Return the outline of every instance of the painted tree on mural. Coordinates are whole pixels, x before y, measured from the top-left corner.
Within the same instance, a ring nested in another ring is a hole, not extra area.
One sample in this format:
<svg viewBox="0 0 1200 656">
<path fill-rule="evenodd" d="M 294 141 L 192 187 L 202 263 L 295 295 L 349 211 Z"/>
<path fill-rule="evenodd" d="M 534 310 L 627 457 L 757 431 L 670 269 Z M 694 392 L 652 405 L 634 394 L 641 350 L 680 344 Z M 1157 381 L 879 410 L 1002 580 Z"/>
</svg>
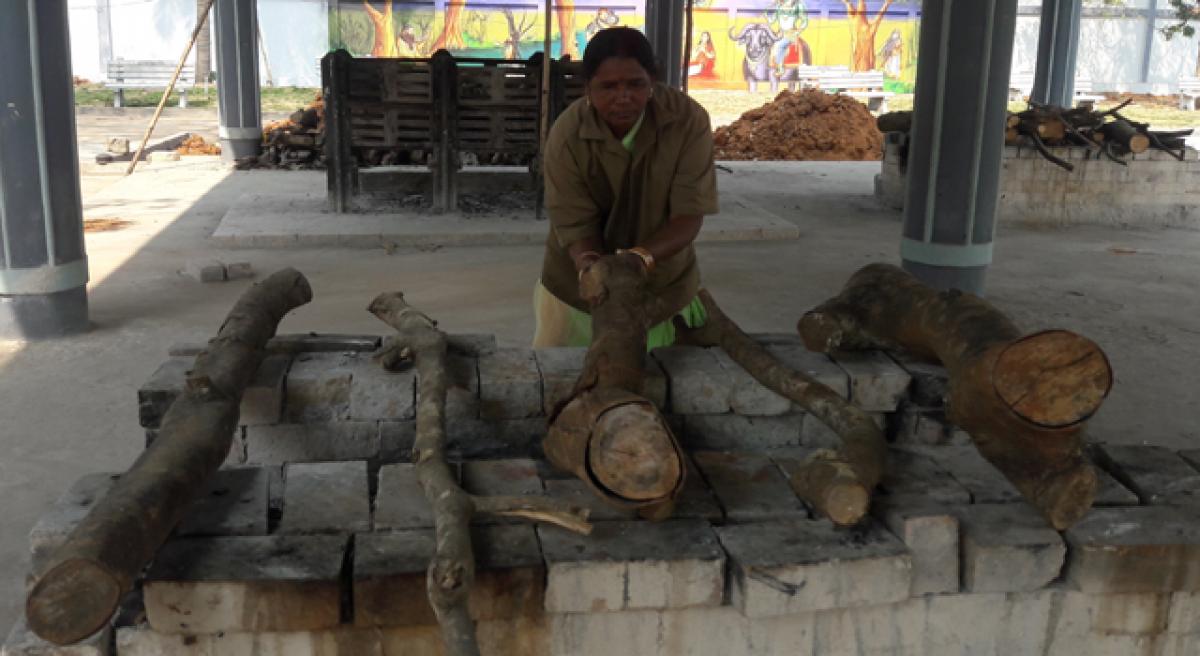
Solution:
<svg viewBox="0 0 1200 656">
<path fill-rule="evenodd" d="M 573 60 L 578 60 L 580 56 L 575 35 L 575 0 L 560 0 L 557 2 L 558 8 L 558 19 L 561 43 L 561 55 L 568 56 Z"/>
<path fill-rule="evenodd" d="M 847 9 L 847 18 L 850 24 L 852 49 L 851 71 L 873 71 L 876 65 L 875 61 L 876 55 L 875 38 L 888 8 L 892 5 L 894 0 L 885 0 L 872 18 L 865 0 L 857 0 L 857 5 L 853 4 L 851 0 L 841 0 Z"/>
<path fill-rule="evenodd" d="M 431 53 L 441 49 L 462 49 L 465 45 L 462 32 L 462 18 L 467 4 L 466 0 L 453 0 L 446 5 L 443 30 L 430 48 Z"/>
<path fill-rule="evenodd" d="M 394 57 L 398 56 L 396 48 L 396 37 L 393 16 L 393 0 L 384 0 L 384 8 L 383 12 L 373 6 L 369 0 L 363 0 L 363 4 L 374 28 L 374 43 L 370 54 L 375 57 Z"/>
</svg>

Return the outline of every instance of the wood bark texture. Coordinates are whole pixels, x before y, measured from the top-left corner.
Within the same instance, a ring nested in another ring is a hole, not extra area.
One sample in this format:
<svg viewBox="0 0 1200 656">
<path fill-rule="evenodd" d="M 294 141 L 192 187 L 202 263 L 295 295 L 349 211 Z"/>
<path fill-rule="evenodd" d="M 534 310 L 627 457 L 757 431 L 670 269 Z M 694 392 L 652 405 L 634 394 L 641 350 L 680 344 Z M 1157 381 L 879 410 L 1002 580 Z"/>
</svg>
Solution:
<svg viewBox="0 0 1200 656">
<path fill-rule="evenodd" d="M 801 372 L 793 370 L 780 362 L 761 345 L 750 338 L 721 309 L 706 289 L 699 294 L 709 318 L 703 327 L 679 330 L 683 341 L 705 346 L 719 346 L 761 384 L 794 402 L 842 437 L 842 445 L 836 450 L 818 450 L 790 480 L 796 493 L 837 524 L 845 526 L 857 524 L 867 512 L 871 493 L 877 485 L 884 469 L 887 448 L 884 435 L 867 413 L 838 396 L 836 392 Z"/>
<path fill-rule="evenodd" d="M 1098 410 L 1112 387 L 1112 371 L 1106 355 L 1093 341 L 1072 332 L 1054 329 L 1024 336 L 1007 317 L 978 296 L 954 290 L 938 293 L 896 266 L 872 263 L 853 275 L 840 295 L 804 315 L 797 328 L 809 349 L 824 352 L 873 348 L 905 351 L 942 364 L 949 371 L 950 385 L 947 401 L 947 418 L 968 432 L 982 455 L 998 468 L 1056 529 L 1064 529 L 1079 521 L 1091 506 L 1097 479 L 1082 450 L 1082 430 L 1087 420 Z"/>
<path fill-rule="evenodd" d="M 283 269 L 250 288 L 236 303 L 213 340 L 197 358 L 182 395 L 167 409 L 158 438 L 144 451 L 110 491 L 89 512 L 35 578 L 25 604 L 29 625 L 41 638 L 57 644 L 72 644 L 103 628 L 117 608 L 120 601 L 213 474 L 226 459 L 238 421 L 240 398 L 265 356 L 265 347 L 285 313 L 311 300 L 312 290 L 303 275 L 293 269 Z"/>
</svg>

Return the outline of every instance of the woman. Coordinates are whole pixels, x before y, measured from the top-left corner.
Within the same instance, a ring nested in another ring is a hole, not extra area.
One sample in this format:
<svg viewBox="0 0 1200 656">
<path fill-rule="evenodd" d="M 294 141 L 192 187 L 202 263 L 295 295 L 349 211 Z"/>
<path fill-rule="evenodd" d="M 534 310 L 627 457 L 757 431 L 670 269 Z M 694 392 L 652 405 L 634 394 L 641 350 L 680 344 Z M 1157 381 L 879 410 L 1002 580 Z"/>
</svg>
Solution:
<svg viewBox="0 0 1200 656">
<path fill-rule="evenodd" d="M 709 32 L 704 30 L 701 34 L 695 51 L 692 55 L 688 71 L 689 77 L 706 78 L 715 78 L 716 51 Z"/>
<path fill-rule="evenodd" d="M 648 274 L 648 288 L 670 312 L 654 319 L 648 337 L 648 349 L 673 343 L 676 334 L 670 318 L 680 316 L 689 327 L 704 323 L 703 306 L 696 297 L 700 276 L 693 245 L 705 215 L 718 213 L 711 126 L 706 111 L 686 95 L 656 82 L 656 68 L 651 46 L 639 31 L 621 26 L 597 32 L 584 52 L 585 97 L 571 105 L 554 123 L 545 151 L 545 195 L 550 224 L 541 279 L 535 289 L 536 330 L 534 347 L 587 346 L 591 341 L 591 321 L 577 284 L 581 274 L 603 254 L 628 251 L 639 256 Z"/>
</svg>

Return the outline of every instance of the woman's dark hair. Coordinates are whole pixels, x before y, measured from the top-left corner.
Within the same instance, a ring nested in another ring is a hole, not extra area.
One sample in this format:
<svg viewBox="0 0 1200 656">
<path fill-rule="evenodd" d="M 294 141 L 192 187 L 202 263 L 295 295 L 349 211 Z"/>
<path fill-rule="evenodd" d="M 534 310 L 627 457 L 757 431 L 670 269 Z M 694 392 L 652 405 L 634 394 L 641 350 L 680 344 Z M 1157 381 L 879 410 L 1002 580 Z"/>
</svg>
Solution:
<svg viewBox="0 0 1200 656">
<path fill-rule="evenodd" d="M 652 78 L 657 78 L 657 66 L 652 47 L 647 38 L 638 30 L 627 27 L 614 27 L 598 31 L 588 43 L 583 56 L 584 75 L 587 80 L 592 79 L 603 62 L 614 57 L 623 57 L 635 59 Z"/>
</svg>

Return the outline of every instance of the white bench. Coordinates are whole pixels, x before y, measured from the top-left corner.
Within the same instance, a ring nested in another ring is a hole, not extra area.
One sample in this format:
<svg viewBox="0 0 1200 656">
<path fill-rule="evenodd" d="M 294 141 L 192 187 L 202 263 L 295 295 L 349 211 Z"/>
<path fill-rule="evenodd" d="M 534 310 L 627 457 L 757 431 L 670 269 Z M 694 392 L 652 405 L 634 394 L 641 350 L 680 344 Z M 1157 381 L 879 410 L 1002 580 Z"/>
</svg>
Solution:
<svg viewBox="0 0 1200 656">
<path fill-rule="evenodd" d="M 865 100 L 870 111 L 887 112 L 887 99 L 895 94 L 884 90 L 884 76 L 882 72 L 868 72 L 852 73 L 835 70 L 820 73 L 817 78 L 817 84 L 820 89 L 832 92 L 839 91 L 845 95 Z"/>
<path fill-rule="evenodd" d="M 1031 72 L 1015 72 L 1010 75 L 1009 87 L 1010 91 L 1009 96 L 1010 101 L 1017 102 L 1027 99 L 1032 93 L 1034 82 L 1035 74 Z M 1075 103 L 1084 102 L 1097 102 L 1103 100 L 1103 96 L 1094 94 L 1093 84 L 1090 78 L 1080 76 L 1074 80 L 1074 99 Z"/>
<path fill-rule="evenodd" d="M 1179 79 L 1179 88 L 1177 93 L 1179 97 L 1179 105 L 1180 109 L 1190 111 L 1195 111 L 1197 102 L 1200 97 L 1200 77 L 1194 77 L 1184 76 Z"/>
<path fill-rule="evenodd" d="M 124 89 L 166 89 L 178 63 L 167 61 L 132 60 L 117 59 L 109 62 L 107 69 L 107 78 L 104 83 L 106 87 L 114 89 L 114 107 L 124 107 Z M 179 92 L 179 107 L 187 108 L 187 90 L 194 82 L 195 75 L 193 66 L 189 64 L 183 67 L 176 88 Z"/>
</svg>

